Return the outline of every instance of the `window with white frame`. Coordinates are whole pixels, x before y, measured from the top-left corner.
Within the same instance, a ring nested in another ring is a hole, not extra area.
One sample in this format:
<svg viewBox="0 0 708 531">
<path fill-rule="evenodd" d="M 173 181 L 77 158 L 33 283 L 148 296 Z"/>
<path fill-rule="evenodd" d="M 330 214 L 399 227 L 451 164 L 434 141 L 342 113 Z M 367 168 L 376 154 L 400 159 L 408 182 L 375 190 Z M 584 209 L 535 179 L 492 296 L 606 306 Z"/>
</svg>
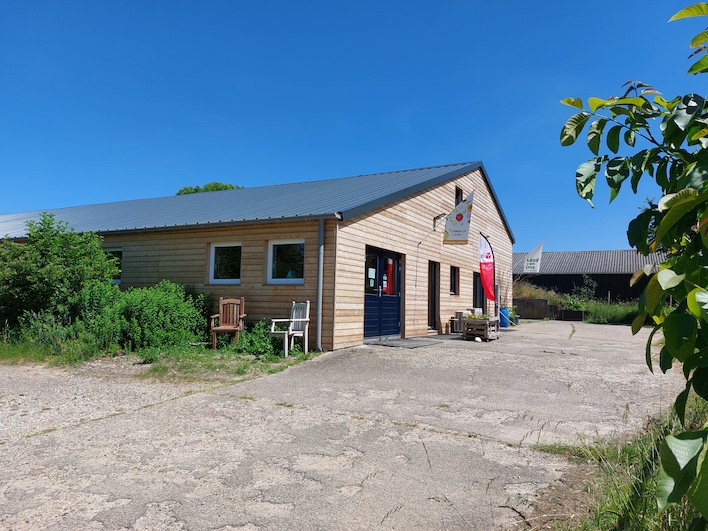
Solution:
<svg viewBox="0 0 708 531">
<path fill-rule="evenodd" d="M 270 241 L 268 247 L 268 283 L 273 284 L 304 284 L 304 240 L 280 240 L 278 241 Z"/>
<path fill-rule="evenodd" d="M 241 276 L 241 243 L 211 243 L 210 254 L 209 283 L 214 284 L 240 284 Z"/>
</svg>

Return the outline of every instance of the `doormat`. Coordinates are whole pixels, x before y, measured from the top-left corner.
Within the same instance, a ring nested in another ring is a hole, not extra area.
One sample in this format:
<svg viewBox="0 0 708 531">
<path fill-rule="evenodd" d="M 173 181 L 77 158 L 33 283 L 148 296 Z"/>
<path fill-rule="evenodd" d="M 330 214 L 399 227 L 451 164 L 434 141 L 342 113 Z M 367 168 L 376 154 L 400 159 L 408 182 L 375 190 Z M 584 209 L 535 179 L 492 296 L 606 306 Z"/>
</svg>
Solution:
<svg viewBox="0 0 708 531">
<path fill-rule="evenodd" d="M 405 348 L 412 349 L 422 347 L 435 345 L 441 343 L 441 341 L 431 340 L 407 339 L 395 339 L 391 340 L 387 340 L 377 341 L 369 344 L 383 346 Z"/>
</svg>

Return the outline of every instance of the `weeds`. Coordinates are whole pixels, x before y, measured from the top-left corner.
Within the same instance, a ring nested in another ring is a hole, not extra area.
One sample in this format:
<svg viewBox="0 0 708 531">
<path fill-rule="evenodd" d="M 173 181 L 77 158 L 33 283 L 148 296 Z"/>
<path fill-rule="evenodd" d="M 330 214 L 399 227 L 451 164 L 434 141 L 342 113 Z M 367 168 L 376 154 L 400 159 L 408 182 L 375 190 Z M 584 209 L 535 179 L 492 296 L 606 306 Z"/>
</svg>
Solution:
<svg viewBox="0 0 708 531">
<path fill-rule="evenodd" d="M 672 414 L 658 419 L 651 420 L 641 434 L 629 440 L 620 438 L 587 445 L 574 446 L 566 445 L 538 445 L 537 450 L 562 456 L 574 463 L 590 463 L 596 465 L 596 484 L 586 486 L 586 491 L 595 493 L 595 505 L 590 516 L 577 527 L 557 527 L 557 529 L 581 529 L 585 531 L 625 530 L 632 531 L 687 529 L 698 514 L 688 502 L 672 505 L 659 515 L 657 504 L 658 448 L 663 439 L 669 434 L 683 431 L 676 416 Z M 701 427 L 708 416 L 708 402 L 692 397 L 687 408 L 686 428 L 695 430 Z"/>
</svg>

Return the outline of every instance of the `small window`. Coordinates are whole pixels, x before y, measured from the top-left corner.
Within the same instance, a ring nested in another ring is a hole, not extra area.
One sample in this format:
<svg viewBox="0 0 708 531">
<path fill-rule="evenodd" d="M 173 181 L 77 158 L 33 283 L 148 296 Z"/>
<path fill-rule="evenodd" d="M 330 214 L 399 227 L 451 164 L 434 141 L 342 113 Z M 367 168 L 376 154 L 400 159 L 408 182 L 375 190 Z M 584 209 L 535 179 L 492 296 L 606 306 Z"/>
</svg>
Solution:
<svg viewBox="0 0 708 531">
<path fill-rule="evenodd" d="M 269 242 L 268 255 L 268 283 L 275 284 L 304 284 L 304 240 L 284 240 L 282 241 L 273 241 Z"/>
<path fill-rule="evenodd" d="M 450 296 L 456 296 L 460 294 L 460 271 L 459 267 L 451 266 L 450 271 Z"/>
<path fill-rule="evenodd" d="M 121 285 L 122 265 L 122 249 L 104 249 L 104 252 L 115 259 L 115 263 L 117 267 L 117 271 L 114 276 L 112 280 L 112 284 Z"/>
<path fill-rule="evenodd" d="M 464 199 L 464 193 L 462 189 L 456 186 L 455 191 L 455 206 L 459 205 Z"/>
<path fill-rule="evenodd" d="M 241 243 L 226 243 L 224 244 L 212 244 L 210 255 L 210 273 L 209 282 L 212 284 L 240 284 L 241 262 Z"/>
</svg>

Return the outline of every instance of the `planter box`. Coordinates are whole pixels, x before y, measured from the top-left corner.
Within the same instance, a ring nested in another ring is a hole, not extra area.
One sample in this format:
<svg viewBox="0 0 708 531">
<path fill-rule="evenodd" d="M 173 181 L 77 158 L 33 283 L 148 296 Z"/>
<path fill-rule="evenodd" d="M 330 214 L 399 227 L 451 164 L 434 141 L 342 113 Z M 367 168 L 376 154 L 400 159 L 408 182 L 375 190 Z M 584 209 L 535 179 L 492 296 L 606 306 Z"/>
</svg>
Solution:
<svg viewBox="0 0 708 531">
<path fill-rule="evenodd" d="M 560 315 L 560 320 L 571 321 L 584 321 L 584 311 L 570 310 L 561 310 Z"/>
<path fill-rule="evenodd" d="M 498 339 L 499 335 L 499 319 L 495 317 L 484 319 L 468 319 L 464 320 L 463 325 L 462 335 L 465 340 L 470 340 L 479 337 L 487 341 L 493 339 Z"/>
</svg>

